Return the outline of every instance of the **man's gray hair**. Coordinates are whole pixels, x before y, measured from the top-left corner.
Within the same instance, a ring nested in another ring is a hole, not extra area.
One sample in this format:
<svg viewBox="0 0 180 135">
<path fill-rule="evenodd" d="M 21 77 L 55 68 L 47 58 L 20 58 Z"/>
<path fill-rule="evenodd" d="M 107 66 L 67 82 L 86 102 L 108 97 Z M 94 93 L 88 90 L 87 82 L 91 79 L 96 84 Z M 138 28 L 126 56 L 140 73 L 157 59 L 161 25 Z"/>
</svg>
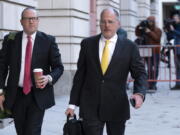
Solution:
<svg viewBox="0 0 180 135">
<path fill-rule="evenodd" d="M 34 10 L 36 12 L 38 11 L 34 8 L 32 7 L 28 7 L 24 9 L 21 14 L 21 18 L 22 20 L 24 16 L 24 12 L 28 10 Z"/>
<path fill-rule="evenodd" d="M 113 11 L 118 21 L 120 21 L 120 17 L 119 13 L 116 9 L 112 8 L 105 8 L 107 9 L 103 9 L 102 13 L 101 11 L 101 17 L 103 13 L 108 10 L 111 11 Z"/>
</svg>

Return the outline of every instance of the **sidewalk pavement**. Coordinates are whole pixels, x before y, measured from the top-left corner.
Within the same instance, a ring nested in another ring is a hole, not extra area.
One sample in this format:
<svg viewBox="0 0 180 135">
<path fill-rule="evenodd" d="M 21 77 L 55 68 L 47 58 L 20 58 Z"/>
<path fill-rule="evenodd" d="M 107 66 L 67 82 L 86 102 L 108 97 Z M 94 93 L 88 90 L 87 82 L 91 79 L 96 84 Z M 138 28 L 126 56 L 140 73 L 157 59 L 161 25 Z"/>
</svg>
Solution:
<svg viewBox="0 0 180 135">
<path fill-rule="evenodd" d="M 131 107 L 131 119 L 127 121 L 126 126 L 126 131 L 125 135 L 179 135 L 180 133 L 180 90 L 178 91 L 173 91 L 169 90 L 169 87 L 167 83 L 162 83 L 160 84 L 159 84 L 157 92 L 152 94 L 147 94 L 145 102 L 142 107 L 141 109 L 137 110 Z M 56 97 L 56 105 L 48 110 L 46 112 L 43 124 L 42 131 L 42 135 L 63 135 L 63 133 L 62 129 L 64 124 L 66 120 L 66 117 L 64 113 L 66 109 L 68 103 L 69 97 L 68 95 L 63 95 L 65 96 Z M 0 135 L 16 135 L 13 124 L 12 124 L 2 129 L 0 129 Z M 131 90 L 128 90 L 128 94 L 130 97 L 131 93 Z M 106 135 L 105 132 L 104 135 Z"/>
</svg>

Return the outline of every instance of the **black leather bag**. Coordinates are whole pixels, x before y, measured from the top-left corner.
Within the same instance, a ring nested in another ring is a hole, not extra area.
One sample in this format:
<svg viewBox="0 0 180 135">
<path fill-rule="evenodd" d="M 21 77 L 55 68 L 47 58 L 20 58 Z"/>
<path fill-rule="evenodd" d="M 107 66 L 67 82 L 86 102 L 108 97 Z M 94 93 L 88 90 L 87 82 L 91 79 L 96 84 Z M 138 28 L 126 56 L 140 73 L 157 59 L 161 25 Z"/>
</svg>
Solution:
<svg viewBox="0 0 180 135">
<path fill-rule="evenodd" d="M 67 120 L 65 124 L 64 123 L 63 131 L 63 135 L 84 135 L 83 129 L 82 126 L 82 120 L 78 120 L 76 119 L 76 115 L 72 116 L 74 117 L 67 116 Z"/>
</svg>

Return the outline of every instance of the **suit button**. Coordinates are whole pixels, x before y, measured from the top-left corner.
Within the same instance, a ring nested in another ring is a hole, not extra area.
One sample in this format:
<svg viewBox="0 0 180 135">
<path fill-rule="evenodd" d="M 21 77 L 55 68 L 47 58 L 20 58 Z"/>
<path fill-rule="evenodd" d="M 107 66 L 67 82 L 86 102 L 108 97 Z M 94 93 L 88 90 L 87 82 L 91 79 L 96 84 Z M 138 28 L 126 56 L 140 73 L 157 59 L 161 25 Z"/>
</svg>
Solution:
<svg viewBox="0 0 180 135">
<path fill-rule="evenodd" d="M 104 80 L 102 80 L 102 83 L 104 83 Z"/>
</svg>

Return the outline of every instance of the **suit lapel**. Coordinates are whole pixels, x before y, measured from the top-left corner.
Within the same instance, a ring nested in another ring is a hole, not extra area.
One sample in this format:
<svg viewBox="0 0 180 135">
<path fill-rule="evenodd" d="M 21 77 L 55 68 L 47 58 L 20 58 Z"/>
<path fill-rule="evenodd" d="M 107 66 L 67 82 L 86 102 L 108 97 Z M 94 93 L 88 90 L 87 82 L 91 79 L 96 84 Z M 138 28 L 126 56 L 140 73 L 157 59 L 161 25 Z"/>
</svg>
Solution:
<svg viewBox="0 0 180 135">
<path fill-rule="evenodd" d="M 120 37 L 118 37 L 114 51 L 110 62 L 106 72 L 105 75 L 109 73 L 110 71 L 111 73 L 112 67 L 115 67 L 114 64 L 115 59 L 119 56 L 117 55 L 121 55 L 121 51 L 123 46 L 124 46 L 122 41 L 121 43 Z M 117 64 L 116 62 L 115 64 Z"/>
<path fill-rule="evenodd" d="M 22 57 L 22 34 L 23 34 L 23 32 L 17 33 L 16 40 L 15 40 L 16 49 L 15 49 L 16 51 L 15 51 L 17 55 L 17 60 L 14 61 L 17 61 L 17 64 L 18 64 L 18 71 L 20 72 L 20 69 L 21 69 L 21 57 Z M 17 53 L 18 51 L 19 53 Z M 16 49 L 17 49 L 17 50 Z"/>
<path fill-rule="evenodd" d="M 38 53 L 39 50 L 44 48 L 41 47 L 41 36 L 40 32 L 37 31 L 35 39 L 33 48 L 32 57 L 31 68 L 34 69 L 34 67 L 33 67 L 37 57 Z"/>
<path fill-rule="evenodd" d="M 97 35 L 99 36 L 96 36 L 94 42 L 93 41 L 93 46 L 92 50 L 94 53 L 95 59 L 95 63 L 97 67 L 99 73 L 102 74 L 101 66 L 99 56 L 99 42 L 101 35 Z"/>
</svg>

